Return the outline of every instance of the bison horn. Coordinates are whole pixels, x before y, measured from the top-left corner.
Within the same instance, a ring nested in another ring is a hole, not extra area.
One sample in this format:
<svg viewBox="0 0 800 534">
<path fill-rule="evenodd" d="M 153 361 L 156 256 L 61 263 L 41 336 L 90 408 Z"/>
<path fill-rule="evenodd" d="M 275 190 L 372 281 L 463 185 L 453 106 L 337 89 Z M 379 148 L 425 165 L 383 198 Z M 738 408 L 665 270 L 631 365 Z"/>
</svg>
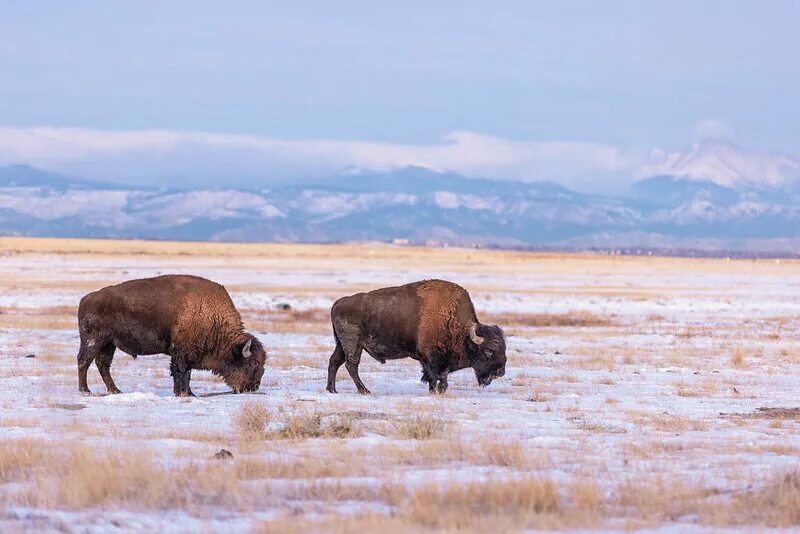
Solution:
<svg viewBox="0 0 800 534">
<path fill-rule="evenodd" d="M 481 345 L 484 341 L 484 337 L 479 336 L 477 333 L 477 328 L 478 324 L 474 323 L 470 328 L 469 334 L 471 341 L 477 345 Z"/>
<path fill-rule="evenodd" d="M 251 347 L 252 343 L 252 339 L 249 339 L 242 349 L 242 354 L 244 358 L 248 358 L 252 356 L 252 352 Z"/>
</svg>

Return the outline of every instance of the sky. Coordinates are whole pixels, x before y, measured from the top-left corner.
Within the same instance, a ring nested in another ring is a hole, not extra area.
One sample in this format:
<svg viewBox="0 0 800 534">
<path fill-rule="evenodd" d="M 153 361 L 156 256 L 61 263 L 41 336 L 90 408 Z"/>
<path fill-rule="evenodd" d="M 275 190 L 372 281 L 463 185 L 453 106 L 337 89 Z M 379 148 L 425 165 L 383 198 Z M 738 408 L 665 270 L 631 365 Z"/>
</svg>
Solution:
<svg viewBox="0 0 800 534">
<path fill-rule="evenodd" d="M 800 63 L 795 55 L 800 48 L 800 3 L 791 1 L 736 1 L 394 2 L 197 2 L 18 1 L 0 0 L 0 163 L 29 163 L 43 168 L 126 181 L 281 181 L 355 168 L 385 168 L 413 164 L 495 178 L 552 181 L 596 187 L 633 177 L 654 151 L 677 151 L 707 137 L 730 141 L 754 150 L 797 154 L 800 141 Z"/>
</svg>

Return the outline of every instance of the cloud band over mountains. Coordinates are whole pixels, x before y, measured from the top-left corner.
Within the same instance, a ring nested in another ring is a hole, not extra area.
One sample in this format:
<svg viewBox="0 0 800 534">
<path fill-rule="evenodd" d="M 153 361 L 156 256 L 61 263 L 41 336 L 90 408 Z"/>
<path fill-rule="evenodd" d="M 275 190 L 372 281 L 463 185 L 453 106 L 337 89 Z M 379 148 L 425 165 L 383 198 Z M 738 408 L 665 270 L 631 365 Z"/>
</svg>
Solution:
<svg viewBox="0 0 800 534">
<path fill-rule="evenodd" d="M 286 184 L 320 181 L 332 176 L 361 171 L 385 171 L 412 166 L 457 173 L 464 176 L 529 182 L 551 181 L 579 190 L 606 193 L 648 176 L 667 175 L 707 180 L 734 187 L 787 187 L 800 183 L 800 161 L 786 155 L 748 151 L 725 142 L 699 141 L 683 152 L 666 152 L 656 149 L 647 154 L 640 154 L 610 145 L 590 142 L 514 140 L 466 131 L 453 131 L 444 136 L 441 141 L 428 144 L 411 144 L 346 140 L 288 140 L 248 135 L 222 134 L 192 131 L 148 130 L 110 131 L 74 128 L 18 128 L 0 127 L 0 165 L 26 164 L 46 170 L 96 180 L 138 185 L 205 187 L 235 186 L 257 189 Z"/>
<path fill-rule="evenodd" d="M 526 181 L 550 180 L 575 186 L 600 177 L 628 175 L 637 162 L 637 158 L 614 146 L 588 142 L 518 141 L 466 131 L 455 131 L 447 134 L 440 142 L 428 144 L 410 144 L 341 140 L 286 140 L 255 136 L 167 130 L 111 131 L 71 128 L 2 128 L 0 132 L 0 165 L 24 163 L 50 171 L 72 174 L 92 179 L 144 184 L 193 185 L 233 184 L 243 186 L 265 186 L 362 169 L 387 170 L 414 165 L 467 176 Z"/>
</svg>

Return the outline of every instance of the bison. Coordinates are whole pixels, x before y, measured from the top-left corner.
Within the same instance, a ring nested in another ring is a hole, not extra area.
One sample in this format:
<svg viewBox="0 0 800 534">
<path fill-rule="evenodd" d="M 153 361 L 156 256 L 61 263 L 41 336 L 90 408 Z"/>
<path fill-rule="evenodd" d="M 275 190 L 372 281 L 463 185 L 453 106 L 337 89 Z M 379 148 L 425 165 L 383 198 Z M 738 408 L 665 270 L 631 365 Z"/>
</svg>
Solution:
<svg viewBox="0 0 800 534">
<path fill-rule="evenodd" d="M 78 388 L 81 393 L 90 394 L 87 384 L 87 370 L 93 360 L 110 394 L 120 393 L 110 374 L 110 365 L 117 348 L 135 357 L 139 355 L 164 354 L 171 356 L 170 368 L 176 396 L 194 396 L 189 386 L 192 369 L 208 370 L 220 376 L 236 392 L 254 391 L 259 387 L 267 354 L 262 345 L 254 336 L 243 331 L 241 318 L 225 288 L 221 285 L 200 277 L 184 275 L 166 275 L 156 277 L 128 281 L 87 294 L 80 301 L 78 312 L 80 347 L 78 354 Z"/>
<path fill-rule="evenodd" d="M 493 379 L 505 375 L 506 349 L 504 333 L 500 327 L 479 324 L 469 293 L 457 284 L 433 279 L 347 296 L 336 301 L 330 311 L 336 347 L 329 361 L 327 391 L 336 393 L 335 383 L 337 371 L 344 363 L 360 394 L 370 394 L 357 373 L 363 349 L 382 364 L 390 359 L 413 358 L 422 364 L 422 381 L 428 383 L 430 391 L 442 393 L 448 388 L 447 377 L 450 372 L 470 367 L 474 369 L 478 383 L 482 386 L 488 386 Z"/>
</svg>

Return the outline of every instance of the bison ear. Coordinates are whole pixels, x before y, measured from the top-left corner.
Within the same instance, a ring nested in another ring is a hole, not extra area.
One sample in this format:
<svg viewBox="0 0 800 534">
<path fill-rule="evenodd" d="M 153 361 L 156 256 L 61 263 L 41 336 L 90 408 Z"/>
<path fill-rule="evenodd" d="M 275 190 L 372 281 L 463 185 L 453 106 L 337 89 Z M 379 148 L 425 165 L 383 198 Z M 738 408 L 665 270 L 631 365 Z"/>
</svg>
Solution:
<svg viewBox="0 0 800 534">
<path fill-rule="evenodd" d="M 252 352 L 251 347 L 252 343 L 252 339 L 249 339 L 242 349 L 242 355 L 244 358 L 248 358 L 252 356 Z"/>
<path fill-rule="evenodd" d="M 477 329 L 478 325 L 477 323 L 473 323 L 469 331 L 469 336 L 472 341 L 475 345 L 480 345 L 486 340 L 477 334 Z"/>
</svg>

